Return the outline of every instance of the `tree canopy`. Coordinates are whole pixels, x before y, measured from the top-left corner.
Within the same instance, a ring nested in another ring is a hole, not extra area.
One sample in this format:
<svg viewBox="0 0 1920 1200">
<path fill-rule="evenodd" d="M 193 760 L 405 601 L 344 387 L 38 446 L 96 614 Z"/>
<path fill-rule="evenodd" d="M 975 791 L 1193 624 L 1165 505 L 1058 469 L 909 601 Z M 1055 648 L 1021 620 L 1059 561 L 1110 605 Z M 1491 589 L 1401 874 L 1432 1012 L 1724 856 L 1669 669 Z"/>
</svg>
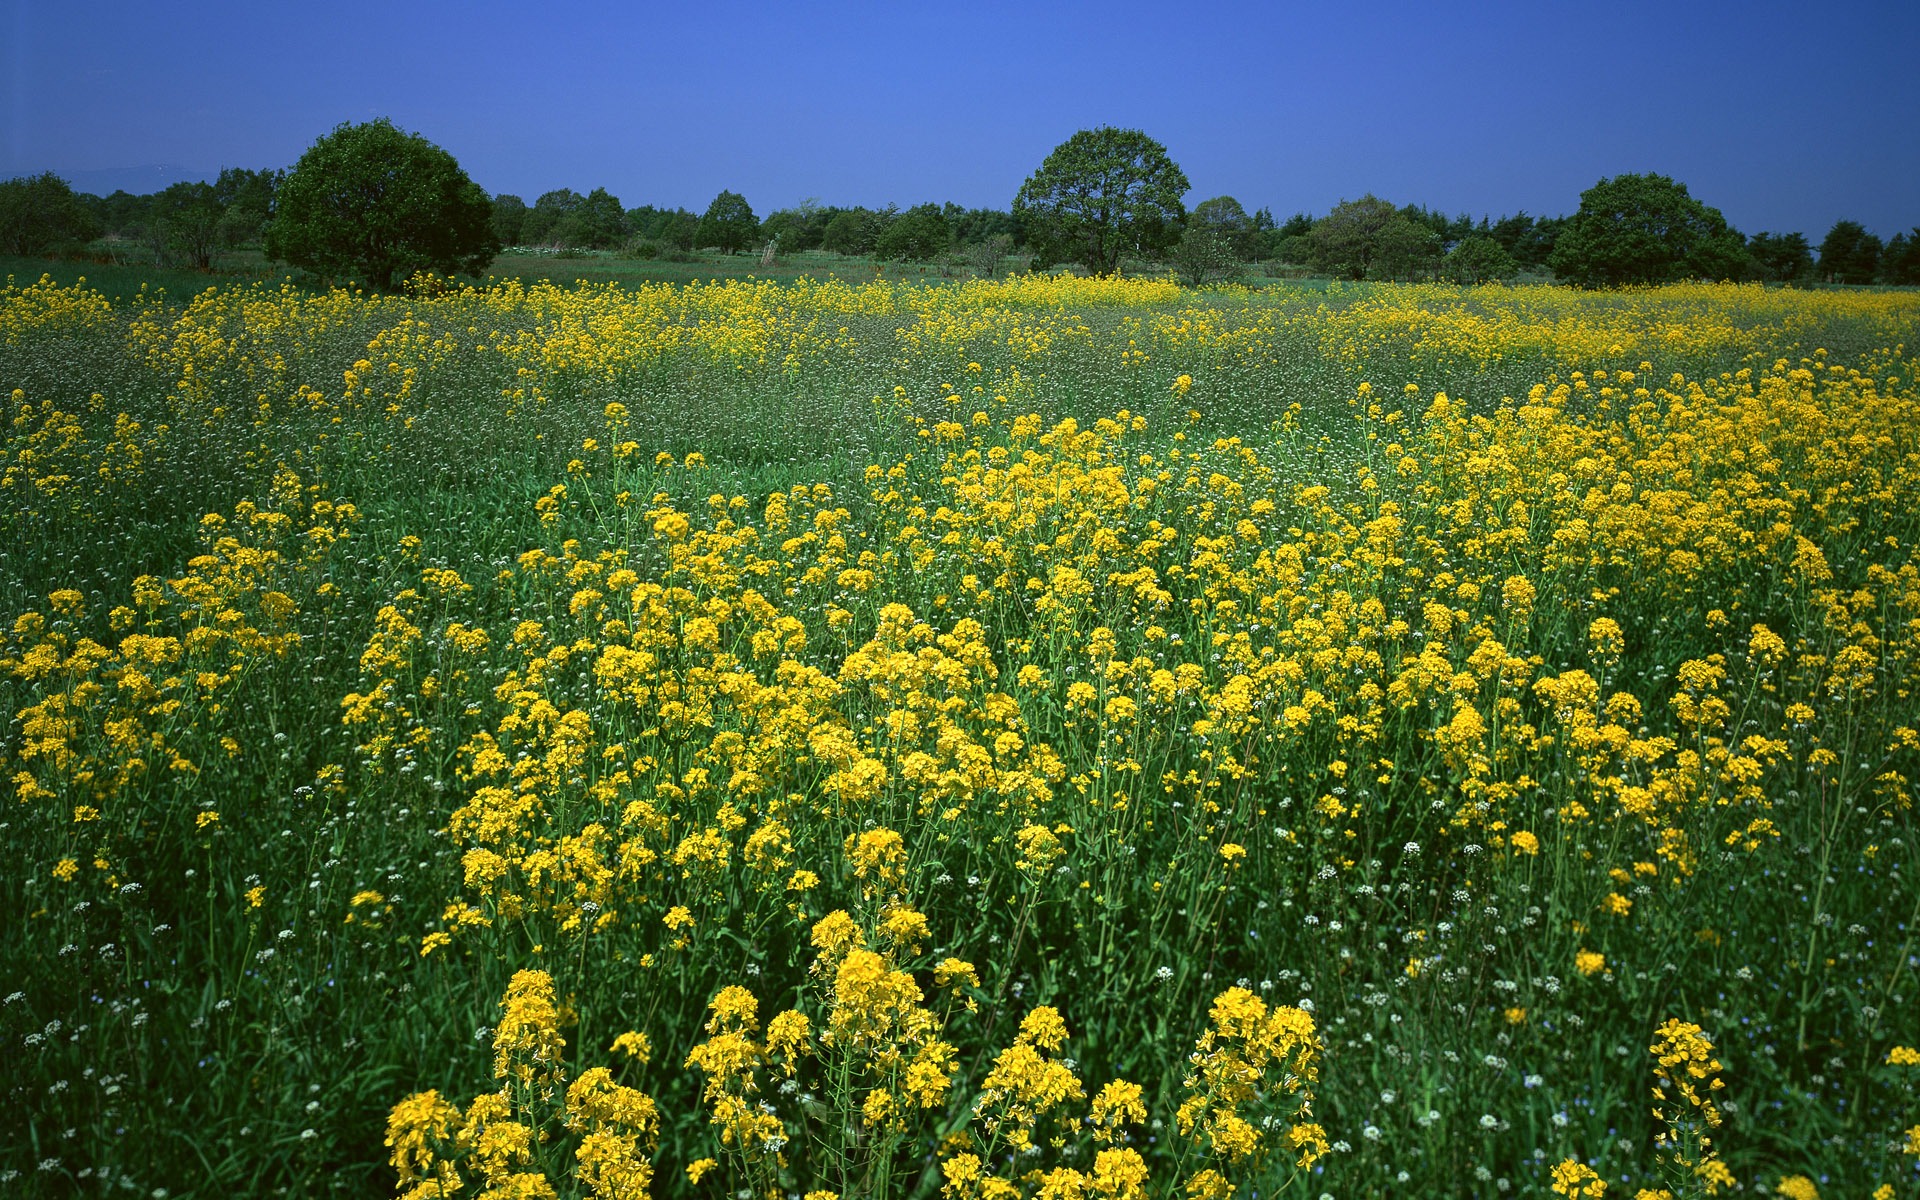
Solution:
<svg viewBox="0 0 1920 1200">
<path fill-rule="evenodd" d="M 63 178 L 48 172 L 37 176 L 11 179 L 0 183 L 0 248 L 11 254 L 39 254 L 65 243 L 83 242 L 100 234 L 100 223 Z"/>
<path fill-rule="evenodd" d="M 940 205 L 929 203 L 909 209 L 892 220 L 880 234 L 874 246 L 874 253 L 877 258 L 899 261 L 927 261 L 946 251 L 952 243 L 952 229 Z"/>
<path fill-rule="evenodd" d="M 1382 235 L 1394 222 L 1405 220 L 1393 204 L 1369 193 L 1356 200 L 1341 202 L 1325 217 L 1313 223 L 1306 234 L 1308 261 L 1315 270 L 1356 279 L 1364 278 L 1373 267 L 1380 250 Z"/>
<path fill-rule="evenodd" d="M 1865 230 L 1859 222 L 1840 219 L 1829 231 L 1819 246 L 1819 271 L 1828 281 L 1851 284 L 1873 283 L 1884 246 L 1877 236 Z"/>
<path fill-rule="evenodd" d="M 1186 213 L 1182 199 L 1191 186 L 1163 145 L 1139 131 L 1102 127 L 1080 131 L 1054 149 L 1022 186 L 1014 199 L 1014 216 L 1024 227 L 1029 242 L 1055 261 L 1081 261 L 1092 274 L 1112 274 L 1124 254 L 1156 255 L 1178 240 Z"/>
<path fill-rule="evenodd" d="M 700 219 L 695 238 L 695 245 L 717 248 L 729 253 L 737 252 L 747 247 L 759 234 L 759 223 L 751 207 L 741 194 L 724 190 L 716 196 Z"/>
<path fill-rule="evenodd" d="M 1686 278 L 1739 279 L 1746 271 L 1744 239 L 1729 226 L 1721 212 L 1691 197 L 1685 185 L 1657 174 L 1625 174 L 1603 179 L 1582 193 L 1580 208 L 1561 232 L 1546 263 L 1562 280 L 1587 288 L 1658 284 Z"/>
<path fill-rule="evenodd" d="M 1747 248 L 1754 272 L 1761 281 L 1785 283 L 1801 282 L 1812 277 L 1814 268 L 1811 251 L 1805 236 L 1799 233 L 1776 234 L 1763 231 L 1750 238 Z"/>
<path fill-rule="evenodd" d="M 491 226 L 492 204 L 449 153 L 417 134 L 407 133 L 382 118 L 361 124 L 344 123 L 308 148 L 277 190 L 275 214 L 267 229 L 266 250 L 270 257 L 330 276 L 357 276 L 376 289 L 391 290 L 414 271 L 473 272 L 484 270 L 500 247 Z"/>
</svg>

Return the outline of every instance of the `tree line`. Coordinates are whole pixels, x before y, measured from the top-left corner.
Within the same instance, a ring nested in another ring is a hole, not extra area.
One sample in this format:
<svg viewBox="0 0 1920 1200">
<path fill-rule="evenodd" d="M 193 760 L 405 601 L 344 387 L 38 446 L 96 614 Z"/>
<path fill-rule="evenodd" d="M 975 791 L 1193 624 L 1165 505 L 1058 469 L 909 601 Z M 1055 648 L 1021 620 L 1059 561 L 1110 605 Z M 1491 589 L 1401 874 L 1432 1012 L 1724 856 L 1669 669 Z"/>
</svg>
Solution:
<svg viewBox="0 0 1920 1200">
<path fill-rule="evenodd" d="M 1540 273 L 1587 286 L 1650 284 L 1691 277 L 1783 283 L 1920 284 L 1920 227 L 1884 242 L 1853 219 L 1837 221 L 1816 248 L 1801 232 L 1742 234 L 1679 183 L 1660 175 L 1622 175 L 1595 183 L 1572 216 L 1471 216 L 1364 195 L 1317 216 L 1299 212 L 1283 220 L 1225 194 L 1185 207 L 1189 181 L 1160 144 L 1137 130 L 1084 129 L 1053 151 L 1004 210 L 928 202 L 908 208 L 827 205 L 813 198 L 759 217 L 743 194 L 723 190 L 702 212 L 645 205 L 630 208 L 605 188 L 551 190 L 534 199 L 483 193 L 443 149 L 382 120 L 340 127 L 317 141 L 292 170 L 224 169 L 213 182 L 177 183 L 153 194 L 82 195 L 53 173 L 0 182 L 0 250 L 21 256 L 80 251 L 103 237 L 150 253 L 156 262 L 208 270 L 221 250 L 256 243 L 280 261 L 389 288 L 419 268 L 479 271 L 504 247 L 613 251 L 640 258 L 688 256 L 698 251 L 771 255 L 819 250 L 886 261 L 955 262 L 990 277 L 1011 260 L 1038 270 L 1071 263 L 1104 274 L 1131 264 L 1170 267 L 1195 285 L 1235 277 L 1255 262 L 1348 279 L 1487 281 Z"/>
</svg>

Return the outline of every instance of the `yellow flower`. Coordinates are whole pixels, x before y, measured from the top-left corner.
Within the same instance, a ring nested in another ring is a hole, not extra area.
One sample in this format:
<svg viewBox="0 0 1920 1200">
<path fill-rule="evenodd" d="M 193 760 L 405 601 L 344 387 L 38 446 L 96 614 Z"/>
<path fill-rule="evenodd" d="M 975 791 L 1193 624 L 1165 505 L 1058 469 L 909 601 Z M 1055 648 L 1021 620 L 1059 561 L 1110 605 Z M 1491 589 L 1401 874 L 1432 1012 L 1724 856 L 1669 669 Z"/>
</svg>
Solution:
<svg viewBox="0 0 1920 1200">
<path fill-rule="evenodd" d="M 1780 1178 L 1775 1187 L 1775 1192 L 1789 1200 L 1819 1200 L 1819 1192 L 1813 1180 L 1805 1175 L 1794 1175 Z"/>
<path fill-rule="evenodd" d="M 699 1159 L 689 1163 L 686 1169 L 687 1178 L 691 1185 L 699 1185 L 705 1176 L 716 1169 L 719 1165 L 715 1159 L 709 1157 Z"/>
<path fill-rule="evenodd" d="M 628 1031 L 617 1036 L 609 1047 L 610 1053 L 621 1053 L 644 1064 L 650 1062 L 651 1046 L 648 1038 L 643 1033 Z"/>
<path fill-rule="evenodd" d="M 1233 1195 L 1236 1189 L 1218 1170 L 1207 1168 L 1195 1173 L 1188 1181 L 1183 1189 L 1189 1200 L 1226 1200 Z"/>
<path fill-rule="evenodd" d="M 1108 1142 L 1118 1137 L 1122 1127 L 1128 1124 L 1140 1125 L 1146 1123 L 1147 1117 L 1141 1086 L 1122 1080 L 1113 1080 L 1103 1086 L 1093 1099 L 1090 1106 L 1089 1119 L 1094 1124 L 1096 1139 Z"/>
<path fill-rule="evenodd" d="M 1604 1195 L 1607 1185 L 1593 1169 L 1569 1157 L 1555 1165 L 1551 1173 L 1553 1192 L 1561 1196 L 1591 1198 L 1595 1200 Z"/>
<path fill-rule="evenodd" d="M 198 830 L 203 830 L 211 826 L 218 824 L 221 818 L 219 812 L 212 810 L 204 810 L 196 814 L 194 827 Z"/>
<path fill-rule="evenodd" d="M 1574 961 L 1576 970 L 1583 976 L 1592 976 L 1606 968 L 1606 961 L 1604 955 L 1590 950 L 1582 949 L 1576 953 Z"/>
<path fill-rule="evenodd" d="M 833 963 L 849 950 L 865 945 L 865 938 L 859 927 L 845 910 L 835 910 L 815 923 L 811 931 L 811 944 L 819 953 L 818 963 Z"/>
<path fill-rule="evenodd" d="M 953 957 L 948 957 L 935 966 L 934 973 L 936 987 L 949 988 L 958 991 L 962 986 L 981 987 L 979 976 L 973 964 Z"/>
</svg>

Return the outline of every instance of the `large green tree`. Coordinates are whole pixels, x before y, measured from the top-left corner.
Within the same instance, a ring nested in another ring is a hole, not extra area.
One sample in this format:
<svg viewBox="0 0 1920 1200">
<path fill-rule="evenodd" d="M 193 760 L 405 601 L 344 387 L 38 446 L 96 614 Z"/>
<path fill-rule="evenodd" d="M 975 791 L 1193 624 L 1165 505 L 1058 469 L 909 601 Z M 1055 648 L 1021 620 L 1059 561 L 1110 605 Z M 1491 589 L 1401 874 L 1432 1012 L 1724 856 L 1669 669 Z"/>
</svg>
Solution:
<svg viewBox="0 0 1920 1200">
<path fill-rule="evenodd" d="M 554 233 L 565 246 L 600 248 L 616 246 L 625 239 L 630 229 L 625 210 L 618 199 L 603 188 L 595 188 L 568 211 L 555 226 Z"/>
<path fill-rule="evenodd" d="M 928 261 L 947 251 L 953 243 L 952 229 L 940 205 L 928 203 L 907 210 L 894 219 L 878 237 L 873 248 L 876 258 L 899 261 Z"/>
<path fill-rule="evenodd" d="M 1364 278 L 1374 267 L 1384 235 L 1390 226 L 1407 221 L 1393 204 L 1369 193 L 1357 200 L 1342 201 L 1325 217 L 1313 223 L 1306 235 L 1308 262 L 1317 272 L 1357 279 Z"/>
<path fill-rule="evenodd" d="M 737 252 L 747 247 L 759 234 L 759 222 L 747 201 L 741 194 L 723 190 L 711 203 L 700 219 L 695 238 L 695 244 L 704 247 L 714 247 L 729 253 Z"/>
<path fill-rule="evenodd" d="M 315 142 L 301 157 L 278 190 L 274 217 L 267 229 L 266 248 L 270 257 L 329 276 L 356 276 L 375 289 L 392 290 L 410 274 L 424 270 L 477 273 L 490 263 L 500 247 L 491 227 L 492 204 L 447 151 L 383 118 L 360 124 L 345 123 Z"/>
<path fill-rule="evenodd" d="M 1908 233 L 1896 234 L 1886 245 L 1880 257 L 1879 268 L 1879 282 L 1897 285 L 1920 285 L 1920 226 Z"/>
<path fill-rule="evenodd" d="M 11 254 L 40 254 L 65 244 L 88 241 L 100 234 L 101 222 L 64 180 L 50 172 L 37 176 L 11 179 L 0 183 L 0 248 Z"/>
<path fill-rule="evenodd" d="M 1658 174 L 1625 174 L 1603 179 L 1582 193 L 1580 208 L 1560 233 L 1546 264 L 1564 281 L 1587 287 L 1611 287 L 1665 283 L 1685 278 L 1738 279 L 1747 269 L 1744 240 L 1719 211 L 1691 197 L 1685 185 Z"/>
<path fill-rule="evenodd" d="M 203 271 L 211 269 L 214 256 L 226 238 L 222 223 L 225 216 L 215 185 L 202 182 L 176 182 L 154 197 L 152 212 L 155 225 L 155 238 L 169 257 Z"/>
<path fill-rule="evenodd" d="M 1139 131 L 1102 127 L 1079 132 L 1054 149 L 1017 192 L 1013 210 L 1030 244 L 1055 261 L 1078 261 L 1095 275 L 1112 274 L 1124 254 L 1156 255 L 1178 240 L 1186 213 L 1182 199 L 1191 186 L 1163 145 Z"/>
<path fill-rule="evenodd" d="M 1510 278 L 1519 271 L 1519 265 L 1499 241 L 1486 234 L 1474 234 L 1464 238 L 1447 253 L 1441 263 L 1441 270 L 1449 279 L 1462 284 L 1474 284 Z"/>
<path fill-rule="evenodd" d="M 1187 221 L 1187 231 L 1200 230 L 1210 233 L 1227 246 L 1237 260 L 1250 261 L 1257 257 L 1261 246 L 1261 230 L 1239 201 L 1231 196 L 1219 196 L 1201 202 L 1194 207 Z"/>
<path fill-rule="evenodd" d="M 1749 239 L 1748 250 L 1755 274 L 1761 281 L 1784 283 L 1802 282 L 1813 275 L 1813 260 L 1809 245 L 1804 235 L 1797 232 L 1779 234 L 1763 231 Z"/>
<path fill-rule="evenodd" d="M 1883 245 L 1877 236 L 1869 232 L 1857 221 L 1840 220 L 1831 228 L 1819 247 L 1819 271 L 1828 281 L 1851 284 L 1868 284 L 1874 281 Z"/>
</svg>

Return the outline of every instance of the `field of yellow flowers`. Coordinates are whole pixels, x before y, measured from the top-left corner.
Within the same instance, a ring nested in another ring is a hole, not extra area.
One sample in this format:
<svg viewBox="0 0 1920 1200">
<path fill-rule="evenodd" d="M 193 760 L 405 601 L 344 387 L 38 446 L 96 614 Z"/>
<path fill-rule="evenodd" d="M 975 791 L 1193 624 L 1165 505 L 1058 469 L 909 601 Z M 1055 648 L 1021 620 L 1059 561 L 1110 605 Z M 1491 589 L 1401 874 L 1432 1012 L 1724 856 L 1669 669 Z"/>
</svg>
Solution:
<svg viewBox="0 0 1920 1200">
<path fill-rule="evenodd" d="M 1110 1200 L 1403 1196 L 1920 1196 L 1920 695 L 1920 295 L 1687 286 L 1627 294 L 1439 286 L 1189 292 L 1159 281 L 1029 278 L 955 285 L 418 286 L 405 298 L 251 285 L 119 301 L 45 281 L 0 289 L 0 707 L 0 1089 L 0 1192 L 23 1195 L 846 1198 Z"/>
</svg>

